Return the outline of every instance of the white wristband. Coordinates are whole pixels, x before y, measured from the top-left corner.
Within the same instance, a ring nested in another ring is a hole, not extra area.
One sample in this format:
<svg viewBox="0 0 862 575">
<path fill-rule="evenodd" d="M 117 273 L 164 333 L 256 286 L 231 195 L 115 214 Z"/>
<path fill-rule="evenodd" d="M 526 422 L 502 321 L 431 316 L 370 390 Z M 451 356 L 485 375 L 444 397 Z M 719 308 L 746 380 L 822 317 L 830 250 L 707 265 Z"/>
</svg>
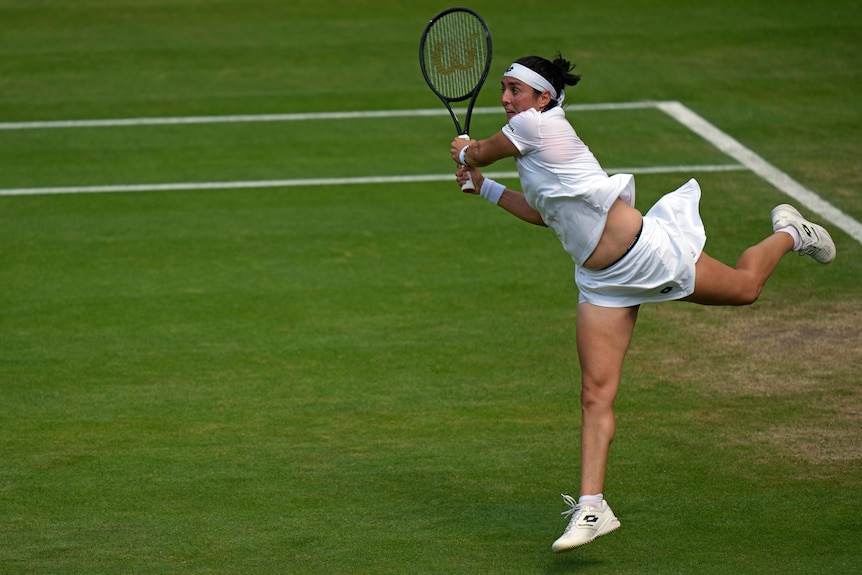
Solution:
<svg viewBox="0 0 862 575">
<path fill-rule="evenodd" d="M 497 206 L 505 190 L 505 186 L 491 179 L 486 177 L 482 184 L 479 195 Z"/>
<path fill-rule="evenodd" d="M 469 166 L 469 165 L 466 160 L 466 152 L 469 147 L 469 145 L 466 146 L 460 150 L 459 155 L 459 162 L 460 164 L 465 166 Z"/>
</svg>

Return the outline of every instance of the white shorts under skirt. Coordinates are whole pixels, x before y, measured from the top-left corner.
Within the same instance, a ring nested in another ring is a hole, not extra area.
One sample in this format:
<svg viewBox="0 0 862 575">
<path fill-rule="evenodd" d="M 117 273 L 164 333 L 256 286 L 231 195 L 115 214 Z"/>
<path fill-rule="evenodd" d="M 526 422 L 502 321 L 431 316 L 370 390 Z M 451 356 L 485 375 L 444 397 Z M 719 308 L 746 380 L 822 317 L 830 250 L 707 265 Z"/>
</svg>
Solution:
<svg viewBox="0 0 862 575">
<path fill-rule="evenodd" d="M 644 216 L 642 233 L 634 246 L 621 260 L 604 270 L 594 271 L 578 266 L 575 271 L 575 281 L 579 291 L 579 301 L 605 307 L 628 307 L 648 302 L 657 302 L 681 299 L 694 292 L 695 265 L 701 254 L 706 240 L 703 224 L 699 214 L 700 187 L 693 178 L 678 189 L 662 197 Z"/>
</svg>

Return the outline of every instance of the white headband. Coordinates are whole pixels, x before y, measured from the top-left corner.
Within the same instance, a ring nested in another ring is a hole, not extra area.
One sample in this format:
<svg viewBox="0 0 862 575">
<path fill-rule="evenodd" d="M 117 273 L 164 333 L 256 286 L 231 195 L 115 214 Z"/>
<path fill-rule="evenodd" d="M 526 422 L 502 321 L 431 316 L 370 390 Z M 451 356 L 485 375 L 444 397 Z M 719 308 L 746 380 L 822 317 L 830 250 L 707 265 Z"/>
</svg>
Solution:
<svg viewBox="0 0 862 575">
<path fill-rule="evenodd" d="M 540 91 L 549 91 L 553 99 L 562 104 L 564 97 L 564 90 L 559 94 L 550 82 L 540 74 L 529 68 L 518 63 L 513 63 L 504 74 L 504 77 L 511 77 L 521 81 L 533 88 Z"/>
</svg>

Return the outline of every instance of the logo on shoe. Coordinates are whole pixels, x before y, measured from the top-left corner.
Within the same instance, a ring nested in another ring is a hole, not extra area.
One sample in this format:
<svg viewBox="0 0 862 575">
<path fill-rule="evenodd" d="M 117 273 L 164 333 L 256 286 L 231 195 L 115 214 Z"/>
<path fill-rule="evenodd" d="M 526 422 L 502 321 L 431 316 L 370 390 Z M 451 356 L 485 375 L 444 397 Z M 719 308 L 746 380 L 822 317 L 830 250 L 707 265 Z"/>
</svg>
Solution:
<svg viewBox="0 0 862 575">
<path fill-rule="evenodd" d="M 597 522 L 599 518 L 597 515 L 591 514 L 584 517 L 583 520 L 586 523 L 595 523 Z"/>
<path fill-rule="evenodd" d="M 814 236 L 813 235 L 812 232 L 808 227 L 807 225 L 803 224 L 802 223 L 802 227 L 805 233 L 810 237 Z"/>
</svg>

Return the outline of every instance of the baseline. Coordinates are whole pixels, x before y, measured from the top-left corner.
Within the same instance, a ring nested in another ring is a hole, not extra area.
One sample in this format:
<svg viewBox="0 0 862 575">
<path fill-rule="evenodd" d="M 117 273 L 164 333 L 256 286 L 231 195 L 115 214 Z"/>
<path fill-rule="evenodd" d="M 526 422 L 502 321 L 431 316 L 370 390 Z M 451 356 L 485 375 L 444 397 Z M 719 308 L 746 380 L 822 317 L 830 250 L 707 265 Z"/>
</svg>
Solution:
<svg viewBox="0 0 862 575">
<path fill-rule="evenodd" d="M 130 127 L 141 126 L 228 123 L 277 122 L 358 119 L 440 116 L 448 116 L 448 111 L 441 107 L 430 109 L 359 111 L 239 115 L 133 118 L 77 120 L 13 122 L 0 122 L 0 130 L 21 130 L 87 128 Z M 583 111 L 606 110 L 643 109 L 655 107 L 654 102 L 617 103 L 573 104 L 566 109 Z M 474 115 L 501 114 L 500 107 L 478 107 L 473 110 Z"/>
</svg>

